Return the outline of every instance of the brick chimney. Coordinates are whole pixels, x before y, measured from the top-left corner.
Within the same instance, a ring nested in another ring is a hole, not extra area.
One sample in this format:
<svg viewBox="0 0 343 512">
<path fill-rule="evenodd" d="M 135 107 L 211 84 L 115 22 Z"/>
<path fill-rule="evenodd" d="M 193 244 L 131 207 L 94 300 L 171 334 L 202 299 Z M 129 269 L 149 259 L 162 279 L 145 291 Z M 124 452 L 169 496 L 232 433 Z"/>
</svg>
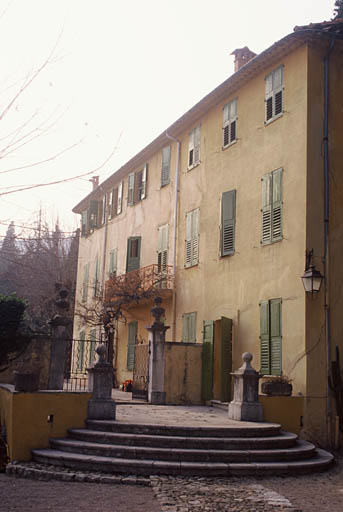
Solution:
<svg viewBox="0 0 343 512">
<path fill-rule="evenodd" d="M 234 67 L 234 71 L 236 72 L 237 71 L 254 57 L 257 55 L 246 46 L 245 47 L 234 50 L 234 51 L 230 54 L 235 56 Z"/>
<path fill-rule="evenodd" d="M 92 190 L 94 191 L 99 185 L 99 176 L 93 176 L 89 181 L 91 182 L 93 186 Z"/>
</svg>

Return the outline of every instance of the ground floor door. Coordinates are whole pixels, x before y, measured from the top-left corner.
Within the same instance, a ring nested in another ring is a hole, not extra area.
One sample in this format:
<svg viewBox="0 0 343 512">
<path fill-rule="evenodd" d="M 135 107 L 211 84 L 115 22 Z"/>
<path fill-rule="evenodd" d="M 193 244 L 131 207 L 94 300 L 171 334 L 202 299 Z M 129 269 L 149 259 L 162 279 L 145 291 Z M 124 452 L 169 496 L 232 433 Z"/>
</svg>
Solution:
<svg viewBox="0 0 343 512">
<path fill-rule="evenodd" d="M 203 340 L 202 363 L 202 399 L 206 401 L 214 399 L 224 402 L 231 401 L 231 377 L 230 373 L 232 370 L 232 320 L 226 317 L 222 317 L 215 321 L 204 321 L 203 326 Z"/>
</svg>

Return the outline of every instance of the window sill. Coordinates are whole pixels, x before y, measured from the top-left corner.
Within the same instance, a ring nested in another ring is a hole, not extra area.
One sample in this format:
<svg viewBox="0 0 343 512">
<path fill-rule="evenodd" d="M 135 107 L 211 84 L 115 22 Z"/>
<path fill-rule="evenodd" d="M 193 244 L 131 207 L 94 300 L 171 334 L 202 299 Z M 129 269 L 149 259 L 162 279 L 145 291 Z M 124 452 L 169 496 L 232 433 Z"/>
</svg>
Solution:
<svg viewBox="0 0 343 512">
<path fill-rule="evenodd" d="M 199 165 L 200 165 L 201 161 L 199 159 L 199 161 L 194 163 L 190 166 L 188 166 L 187 171 L 191 171 L 191 170 Z"/>
<path fill-rule="evenodd" d="M 235 139 L 235 140 L 228 144 L 224 146 L 222 146 L 222 151 L 224 151 L 234 145 L 238 142 L 238 139 Z"/>
<path fill-rule="evenodd" d="M 283 116 L 283 112 L 281 112 L 281 113 L 264 122 L 264 126 L 268 126 L 269 125 Z"/>
<path fill-rule="evenodd" d="M 283 237 L 276 239 L 272 241 L 266 242 L 260 241 L 260 245 L 262 246 L 266 246 L 274 244 L 282 241 L 283 239 Z"/>
<path fill-rule="evenodd" d="M 199 262 L 196 263 L 192 265 L 187 265 L 189 266 L 184 265 L 184 268 L 187 269 L 197 267 L 199 264 Z"/>
</svg>

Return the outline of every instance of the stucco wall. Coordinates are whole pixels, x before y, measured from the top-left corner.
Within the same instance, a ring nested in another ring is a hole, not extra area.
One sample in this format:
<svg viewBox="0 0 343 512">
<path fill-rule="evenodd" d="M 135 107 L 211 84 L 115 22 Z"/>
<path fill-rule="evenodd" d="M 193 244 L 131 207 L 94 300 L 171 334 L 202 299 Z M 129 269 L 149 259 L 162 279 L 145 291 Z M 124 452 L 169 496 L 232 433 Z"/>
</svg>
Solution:
<svg viewBox="0 0 343 512">
<path fill-rule="evenodd" d="M 83 428 L 87 413 L 88 400 L 92 397 L 90 393 L 45 391 L 32 393 L 22 393 L 14 391 L 14 386 L 0 384 L 0 423 L 5 426 L 10 460 L 31 460 L 31 450 L 35 448 L 44 448 L 49 446 L 49 438 L 67 436 L 67 428 Z M 48 421 L 49 416 L 52 421 Z"/>
<path fill-rule="evenodd" d="M 198 344 L 194 344 L 174 342 L 167 342 L 165 348 L 165 382 L 166 404 L 201 404 L 201 362 L 202 346 Z"/>
</svg>

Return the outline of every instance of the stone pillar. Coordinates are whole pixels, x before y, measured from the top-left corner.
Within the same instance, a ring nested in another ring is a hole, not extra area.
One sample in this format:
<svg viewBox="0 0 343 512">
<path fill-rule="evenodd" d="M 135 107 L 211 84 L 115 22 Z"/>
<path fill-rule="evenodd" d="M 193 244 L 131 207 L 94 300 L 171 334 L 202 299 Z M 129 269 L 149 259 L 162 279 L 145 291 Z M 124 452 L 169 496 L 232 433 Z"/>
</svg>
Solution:
<svg viewBox="0 0 343 512">
<path fill-rule="evenodd" d="M 165 326 L 161 319 L 164 315 L 165 311 L 161 306 L 162 300 L 159 296 L 154 299 L 155 307 L 150 311 L 155 319 L 154 323 L 150 327 L 146 327 L 149 333 L 150 356 L 149 361 L 149 375 L 148 398 L 149 403 L 161 405 L 165 403 L 164 379 L 165 359 L 165 334 L 169 326 Z"/>
<path fill-rule="evenodd" d="M 250 365 L 253 358 L 251 353 L 246 352 L 242 355 L 243 363 L 242 367 L 235 372 L 231 373 L 234 379 L 234 399 L 229 403 L 228 416 L 231 419 L 241 421 L 252 421 L 261 422 L 264 420 L 263 411 L 263 405 L 258 402 L 258 381 L 261 375 Z"/>
<path fill-rule="evenodd" d="M 69 303 L 67 299 L 68 292 L 65 288 L 61 288 L 58 293 L 59 297 L 55 303 L 60 312 L 55 315 L 50 322 L 52 329 L 51 351 L 49 372 L 48 389 L 53 390 L 63 390 L 64 376 L 66 361 L 68 347 L 70 343 L 72 330 L 72 320 L 66 314 L 69 308 Z"/>
<path fill-rule="evenodd" d="M 92 397 L 88 403 L 88 419 L 108 419 L 115 420 L 116 412 L 116 406 L 115 402 L 112 398 L 113 368 L 111 364 L 106 361 L 107 349 L 103 344 L 96 348 L 96 351 L 99 356 L 98 362 L 91 368 L 87 369 L 89 378 L 89 391 L 92 391 Z"/>
</svg>

